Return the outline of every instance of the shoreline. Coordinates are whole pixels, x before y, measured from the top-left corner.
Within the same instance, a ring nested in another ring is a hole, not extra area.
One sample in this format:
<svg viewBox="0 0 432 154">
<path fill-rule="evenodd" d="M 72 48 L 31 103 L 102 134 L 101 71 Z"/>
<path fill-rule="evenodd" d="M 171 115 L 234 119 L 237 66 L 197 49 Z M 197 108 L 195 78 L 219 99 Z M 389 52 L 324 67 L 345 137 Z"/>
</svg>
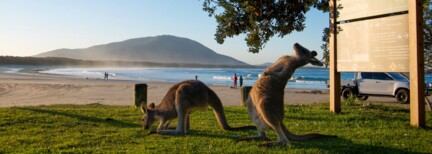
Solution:
<svg viewBox="0 0 432 154">
<path fill-rule="evenodd" d="M 154 102 L 156 105 L 159 104 L 171 86 L 178 82 L 171 82 L 149 81 L 146 82 L 131 80 L 118 80 L 88 79 L 75 76 L 43 74 L 39 75 L 35 74 L 5 73 L 5 68 L 0 68 L 0 107 L 32 106 L 62 104 L 93 104 L 97 103 L 107 105 L 112 105 L 133 106 L 134 85 L 137 83 L 146 83 L 148 86 L 148 103 Z M 284 104 L 312 104 L 316 103 L 329 102 L 328 90 L 306 89 L 301 89 L 285 88 Z M 240 88 L 230 88 L 230 86 L 218 85 L 208 85 L 220 98 L 224 106 L 240 106 Z M 394 98 L 378 97 L 372 97 L 367 101 L 386 103 L 397 104 Z"/>
</svg>

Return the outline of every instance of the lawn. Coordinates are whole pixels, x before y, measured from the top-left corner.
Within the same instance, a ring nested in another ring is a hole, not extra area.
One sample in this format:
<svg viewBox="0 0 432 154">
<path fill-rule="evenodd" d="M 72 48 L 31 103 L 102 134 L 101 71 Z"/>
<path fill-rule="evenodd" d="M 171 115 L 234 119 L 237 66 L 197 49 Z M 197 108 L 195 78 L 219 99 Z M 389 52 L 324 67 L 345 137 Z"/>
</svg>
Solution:
<svg viewBox="0 0 432 154">
<path fill-rule="evenodd" d="M 191 131 L 186 135 L 171 136 L 167 135 L 146 135 L 150 132 L 141 128 L 141 112 L 133 107 L 125 106 L 109 106 L 96 104 L 88 105 L 63 105 L 27 107 L 0 108 L 0 153 L 58 153 L 62 152 L 83 153 L 213 153 L 346 153 L 432 153 L 432 131 L 428 129 L 409 127 L 409 110 L 393 106 L 377 105 L 365 109 L 361 104 L 345 105 L 340 115 L 329 112 L 328 103 L 310 105 L 293 105 L 285 106 L 285 124 L 289 130 L 296 134 L 319 133 L 338 136 L 338 138 L 297 142 L 291 142 L 291 145 L 268 148 L 257 146 L 263 141 L 245 142 L 234 142 L 239 138 L 257 135 L 256 130 L 231 132 L 220 129 L 210 108 L 206 111 L 198 111 L 193 113 L 191 117 Z M 230 126 L 253 125 L 247 114 L 246 107 L 226 107 L 225 110 Z M 428 126 L 432 126 L 432 119 L 428 110 L 426 121 Z M 266 132 L 274 140 L 278 139 L 275 133 L 271 131 Z M 171 124 L 175 126 L 175 122 Z"/>
</svg>

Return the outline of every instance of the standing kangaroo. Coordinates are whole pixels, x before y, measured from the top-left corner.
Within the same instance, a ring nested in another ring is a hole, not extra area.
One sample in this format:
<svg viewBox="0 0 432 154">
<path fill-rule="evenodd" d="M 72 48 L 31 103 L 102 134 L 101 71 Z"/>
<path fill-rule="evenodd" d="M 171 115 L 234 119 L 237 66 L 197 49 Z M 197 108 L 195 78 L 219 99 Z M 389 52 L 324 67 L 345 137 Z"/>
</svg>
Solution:
<svg viewBox="0 0 432 154">
<path fill-rule="evenodd" d="M 156 132 L 160 134 L 184 134 L 188 131 L 190 126 L 190 122 L 189 118 L 191 113 L 196 110 L 201 109 L 205 110 L 209 104 L 213 108 L 216 118 L 221 128 L 225 130 L 238 130 L 255 129 L 255 126 L 247 126 L 234 128 L 229 126 L 226 119 L 221 101 L 214 91 L 212 90 L 203 83 L 197 80 L 186 80 L 172 86 L 167 93 L 160 104 L 156 108 L 154 102 L 147 106 L 144 101 L 141 108 L 144 114 L 143 117 L 143 125 L 144 129 L 148 129 L 156 121 L 154 120 L 159 120 L 159 125 L 157 128 Z M 171 120 L 177 118 L 178 116 L 178 122 L 177 126 L 175 130 L 168 130 L 168 127 Z"/>
<path fill-rule="evenodd" d="M 288 143 L 290 140 L 299 141 L 316 138 L 334 137 L 336 136 L 332 136 L 317 134 L 295 135 L 287 130 L 283 123 L 284 111 L 284 90 L 287 83 L 297 68 L 301 67 L 309 63 L 320 66 L 324 65 L 319 60 L 314 57 L 318 54 L 314 51 L 310 51 L 297 43 L 294 46 L 295 54 L 292 56 L 284 56 L 280 58 L 272 65 L 266 68 L 261 77 L 256 82 L 250 91 L 248 100 L 246 102 L 249 114 L 257 127 L 259 137 L 252 137 L 241 139 L 238 141 L 247 140 L 253 140 L 258 139 L 265 140 L 269 140 L 264 131 L 264 129 L 272 128 L 277 134 L 279 141 L 269 142 L 261 145 L 269 146 Z"/>
</svg>

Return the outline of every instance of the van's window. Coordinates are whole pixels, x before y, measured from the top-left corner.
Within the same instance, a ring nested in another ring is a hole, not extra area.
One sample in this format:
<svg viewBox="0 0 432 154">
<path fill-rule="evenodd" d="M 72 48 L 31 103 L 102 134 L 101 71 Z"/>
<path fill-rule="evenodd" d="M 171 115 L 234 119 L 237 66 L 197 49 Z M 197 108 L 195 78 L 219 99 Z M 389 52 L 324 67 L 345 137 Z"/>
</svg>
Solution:
<svg viewBox="0 0 432 154">
<path fill-rule="evenodd" d="M 362 78 L 365 79 L 373 79 L 373 74 L 372 73 L 364 72 L 362 73 L 361 74 Z"/>
<path fill-rule="evenodd" d="M 387 80 L 391 79 L 387 74 L 383 73 L 375 73 L 374 75 L 374 79 L 381 80 Z"/>
</svg>

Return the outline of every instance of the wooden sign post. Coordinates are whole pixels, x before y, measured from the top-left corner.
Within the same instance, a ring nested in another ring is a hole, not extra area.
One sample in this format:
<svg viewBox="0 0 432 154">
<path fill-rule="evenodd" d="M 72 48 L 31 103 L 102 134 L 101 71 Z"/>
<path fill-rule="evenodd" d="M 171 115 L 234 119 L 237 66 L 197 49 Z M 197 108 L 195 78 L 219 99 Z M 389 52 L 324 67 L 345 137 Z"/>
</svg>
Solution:
<svg viewBox="0 0 432 154">
<path fill-rule="evenodd" d="M 335 113 L 339 113 L 341 110 L 341 99 L 340 95 L 341 91 L 340 86 L 341 86 L 340 81 L 340 74 L 337 70 L 337 47 L 336 49 L 337 43 L 337 37 L 336 33 L 337 27 L 336 13 L 337 9 L 336 0 L 331 0 L 329 1 L 330 5 L 330 28 L 330 34 L 329 38 L 330 50 L 330 68 L 329 72 L 330 76 L 330 106 L 330 110 Z"/>
<path fill-rule="evenodd" d="M 410 125 L 420 127 L 425 127 L 425 114 L 424 75 L 424 62 L 423 27 L 423 19 L 422 4 L 422 0 L 409 0 L 408 9 L 409 7 L 409 43 L 410 49 L 409 53 L 410 61 L 410 118 Z"/>
</svg>

